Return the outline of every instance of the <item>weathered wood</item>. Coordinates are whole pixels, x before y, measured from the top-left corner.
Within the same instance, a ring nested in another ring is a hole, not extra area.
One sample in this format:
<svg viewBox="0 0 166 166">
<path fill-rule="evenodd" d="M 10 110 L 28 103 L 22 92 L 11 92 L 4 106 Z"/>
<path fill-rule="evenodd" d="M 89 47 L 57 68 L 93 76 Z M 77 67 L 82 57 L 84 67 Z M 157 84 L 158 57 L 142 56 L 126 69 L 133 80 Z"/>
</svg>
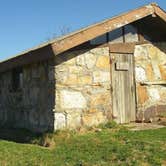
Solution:
<svg viewBox="0 0 166 166">
<path fill-rule="evenodd" d="M 46 60 L 50 59 L 55 57 L 55 55 L 50 45 L 43 47 L 39 49 L 28 52 L 29 53 L 22 54 L 19 56 L 14 57 L 10 59 L 6 60 L 2 62 L 0 62 L 0 72 L 5 72 L 5 71 L 13 69 L 13 68 L 21 66 L 30 64 L 35 63 Z M 108 43 L 96 45 L 92 45 L 88 42 L 87 42 L 83 44 L 73 48 L 69 50 L 68 51 L 68 52 L 72 51 L 81 50 L 86 50 L 96 48 L 110 47 L 108 45 Z"/>
<path fill-rule="evenodd" d="M 152 6 L 150 5 L 148 5 L 135 10 L 129 12 L 119 16 L 107 20 L 84 29 L 66 37 L 52 43 L 52 47 L 56 55 L 62 52 L 85 42 L 103 34 L 111 31 L 118 28 L 123 27 L 123 26 L 131 23 L 131 22 L 139 20 L 147 16 L 152 15 L 154 11 Z"/>
<path fill-rule="evenodd" d="M 110 19 L 104 21 L 100 23 L 96 24 L 93 25 L 76 32 L 63 37 L 38 46 L 19 55 L 19 56 L 0 62 L 0 72 L 2 72 L 13 68 L 19 66 L 44 60 L 68 50 L 95 38 L 106 33 L 136 21 L 141 20 L 141 19 L 151 15 L 155 14 L 165 21 L 166 21 L 166 13 L 158 6 L 154 4 L 151 4 L 140 8 Z M 119 47 L 118 50 L 121 50 L 121 53 L 133 53 L 133 46 L 130 46 L 128 49 Z M 45 50 L 49 48 L 49 52 L 47 53 L 43 52 L 43 48 Z M 114 50 L 118 47 L 110 49 L 114 52 L 116 52 Z"/>
<path fill-rule="evenodd" d="M 29 64 L 35 63 L 49 59 L 54 57 L 54 54 L 51 47 L 50 46 L 50 45 L 43 47 L 39 49 L 28 52 L 29 53 L 22 54 L 19 56 L 13 57 L 13 58 L 0 63 L 0 72 L 4 72 L 8 70 L 10 70 L 16 67 L 18 67 Z"/>
<path fill-rule="evenodd" d="M 139 42 L 127 43 L 123 43 L 109 44 L 109 48 L 111 53 L 134 53 L 135 45 L 144 44 L 150 43 L 147 41 L 141 41 L 143 42 Z"/>
<path fill-rule="evenodd" d="M 127 62 L 116 62 L 116 70 L 120 70 L 121 71 L 125 70 L 129 70 L 129 63 Z"/>
<path fill-rule="evenodd" d="M 166 15 L 165 11 L 160 8 L 159 6 L 155 5 L 152 4 L 152 5 L 154 8 L 154 13 L 159 16 L 159 17 L 165 21 L 166 21 Z"/>
<path fill-rule="evenodd" d="M 110 44 L 109 47 L 111 53 L 133 53 L 134 51 L 135 45 L 137 44 L 133 43 L 119 43 L 117 44 Z"/>
<path fill-rule="evenodd" d="M 136 112 L 135 109 L 135 94 L 134 75 L 133 58 L 133 54 L 125 54 L 111 53 L 111 57 L 114 59 L 112 65 L 112 85 L 113 89 L 112 93 L 113 101 L 113 115 L 117 123 L 128 123 L 132 121 L 135 121 Z M 116 65 L 116 63 L 123 64 L 128 64 L 128 70 L 117 70 Z"/>
</svg>

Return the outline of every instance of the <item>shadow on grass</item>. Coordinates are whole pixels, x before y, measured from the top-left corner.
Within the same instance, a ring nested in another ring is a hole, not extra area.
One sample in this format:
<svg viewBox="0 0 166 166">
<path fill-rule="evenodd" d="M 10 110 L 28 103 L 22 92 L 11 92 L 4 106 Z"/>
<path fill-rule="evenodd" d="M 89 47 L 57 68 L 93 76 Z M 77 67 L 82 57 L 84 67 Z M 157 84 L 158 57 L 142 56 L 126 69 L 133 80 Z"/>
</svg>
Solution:
<svg viewBox="0 0 166 166">
<path fill-rule="evenodd" d="M 31 143 L 35 140 L 39 139 L 42 135 L 41 133 L 33 133 L 27 130 L 23 129 L 7 128 L 0 128 L 0 140 L 13 141 L 11 142 L 22 143 Z"/>
</svg>

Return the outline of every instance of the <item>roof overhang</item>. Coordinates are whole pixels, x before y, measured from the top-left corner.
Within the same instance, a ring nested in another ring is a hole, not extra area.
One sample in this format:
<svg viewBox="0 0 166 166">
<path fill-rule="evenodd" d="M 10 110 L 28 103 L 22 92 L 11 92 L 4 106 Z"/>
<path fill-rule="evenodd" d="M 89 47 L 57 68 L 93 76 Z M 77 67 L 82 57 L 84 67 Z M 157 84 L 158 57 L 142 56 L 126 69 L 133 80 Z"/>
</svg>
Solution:
<svg viewBox="0 0 166 166">
<path fill-rule="evenodd" d="M 157 4 L 153 3 L 148 5 L 147 5 L 123 14 L 93 25 L 75 32 L 57 39 L 51 41 L 32 49 L 25 52 L 10 59 L 0 62 L 0 72 L 2 72 L 8 70 L 17 66 L 18 65 L 23 65 L 41 60 L 44 60 L 51 57 L 62 53 L 72 48 L 82 44 L 96 37 L 104 34 L 111 31 L 124 26 L 133 22 L 140 20 L 149 16 L 156 17 L 156 16 L 161 18 L 165 23 L 166 21 L 166 14 Z M 49 51 L 51 55 L 47 56 L 42 53 L 43 50 L 48 55 L 46 52 Z M 40 51 L 41 55 L 38 55 Z"/>
<path fill-rule="evenodd" d="M 144 6 L 135 10 L 133 10 L 131 11 L 118 16 L 104 21 L 100 23 L 93 25 L 82 30 L 67 37 L 57 41 L 56 40 L 53 44 L 52 42 L 52 47 L 56 55 L 61 53 L 71 48 L 83 43 L 96 37 L 111 31 L 141 19 L 150 15 L 157 14 L 155 8 L 159 9 L 158 8 L 155 4 L 149 4 L 151 5 Z"/>
</svg>

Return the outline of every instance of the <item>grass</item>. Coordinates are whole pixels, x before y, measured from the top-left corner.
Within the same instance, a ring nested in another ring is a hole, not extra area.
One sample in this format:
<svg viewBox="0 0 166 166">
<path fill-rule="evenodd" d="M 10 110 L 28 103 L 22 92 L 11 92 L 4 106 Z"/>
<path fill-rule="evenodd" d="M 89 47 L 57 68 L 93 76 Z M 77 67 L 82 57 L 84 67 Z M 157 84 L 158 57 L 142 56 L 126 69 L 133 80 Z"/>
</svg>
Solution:
<svg viewBox="0 0 166 166">
<path fill-rule="evenodd" d="M 126 165 L 151 166 L 166 165 L 166 128 L 156 129 L 157 130 L 135 131 L 130 131 L 123 127 L 120 127 L 114 124 L 110 123 L 111 124 L 101 125 L 100 129 L 90 130 L 83 133 L 77 133 L 70 131 L 63 131 L 52 134 L 44 134 L 44 135 L 35 137 L 31 135 L 31 139 L 29 139 L 29 142 L 35 143 L 46 146 L 50 146 L 50 148 L 29 144 L 17 143 L 10 141 L 0 140 L 0 165 L 3 166 L 27 166 L 32 165 L 51 166 L 93 166 Z"/>
</svg>

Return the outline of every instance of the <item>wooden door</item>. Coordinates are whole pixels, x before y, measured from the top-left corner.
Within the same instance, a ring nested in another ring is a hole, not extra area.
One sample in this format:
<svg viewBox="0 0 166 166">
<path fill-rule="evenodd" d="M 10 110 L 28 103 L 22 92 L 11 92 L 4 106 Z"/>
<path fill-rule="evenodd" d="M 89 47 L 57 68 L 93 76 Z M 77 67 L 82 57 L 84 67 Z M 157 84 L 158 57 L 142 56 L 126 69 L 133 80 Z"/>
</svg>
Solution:
<svg viewBox="0 0 166 166">
<path fill-rule="evenodd" d="M 125 54 L 115 53 L 111 53 L 112 63 L 112 85 L 113 111 L 114 120 L 118 123 L 128 123 L 134 121 L 135 121 L 136 112 L 135 103 L 135 91 L 134 74 L 133 55 L 134 54 Z"/>
</svg>

